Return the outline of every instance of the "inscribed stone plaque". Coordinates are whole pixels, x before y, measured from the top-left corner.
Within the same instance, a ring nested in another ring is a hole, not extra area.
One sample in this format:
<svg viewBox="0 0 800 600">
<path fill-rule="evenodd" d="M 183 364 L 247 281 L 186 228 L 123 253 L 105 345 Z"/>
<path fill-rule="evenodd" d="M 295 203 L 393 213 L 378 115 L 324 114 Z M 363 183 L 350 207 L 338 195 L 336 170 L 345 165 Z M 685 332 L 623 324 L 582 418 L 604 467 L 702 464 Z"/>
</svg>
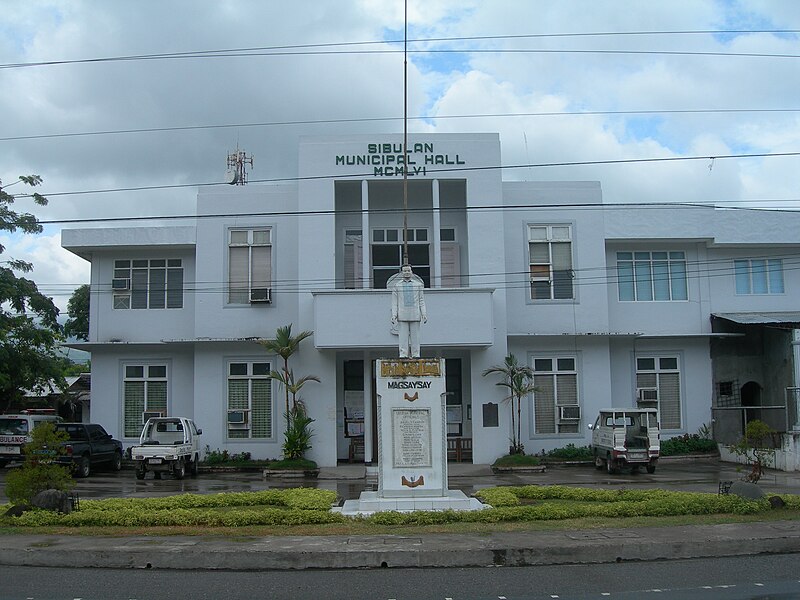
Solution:
<svg viewBox="0 0 800 600">
<path fill-rule="evenodd" d="M 394 468 L 413 467 L 432 467 L 431 446 L 431 417 L 429 409 L 394 409 L 392 413 L 393 463 Z"/>
</svg>

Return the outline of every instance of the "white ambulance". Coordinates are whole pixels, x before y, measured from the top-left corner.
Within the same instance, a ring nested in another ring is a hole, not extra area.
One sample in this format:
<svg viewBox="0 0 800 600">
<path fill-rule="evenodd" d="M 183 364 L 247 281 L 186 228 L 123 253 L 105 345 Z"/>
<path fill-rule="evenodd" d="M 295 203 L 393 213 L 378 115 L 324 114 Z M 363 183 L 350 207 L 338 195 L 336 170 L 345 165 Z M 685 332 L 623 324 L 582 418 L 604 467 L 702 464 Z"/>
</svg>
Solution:
<svg viewBox="0 0 800 600">
<path fill-rule="evenodd" d="M 61 421 L 60 417 L 56 416 L 52 410 L 38 410 L 32 409 L 21 414 L 0 414 L 0 468 L 5 467 L 8 463 L 23 460 L 23 446 L 31 441 L 31 432 L 37 427 L 46 422 L 56 423 Z"/>
</svg>

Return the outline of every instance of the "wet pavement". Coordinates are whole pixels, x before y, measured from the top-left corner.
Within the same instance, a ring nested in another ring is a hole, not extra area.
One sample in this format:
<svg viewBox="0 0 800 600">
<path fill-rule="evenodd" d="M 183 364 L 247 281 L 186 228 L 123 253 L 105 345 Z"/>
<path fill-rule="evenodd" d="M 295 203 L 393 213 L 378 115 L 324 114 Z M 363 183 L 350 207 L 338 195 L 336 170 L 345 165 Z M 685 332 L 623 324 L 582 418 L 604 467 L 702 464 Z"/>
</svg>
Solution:
<svg viewBox="0 0 800 600">
<path fill-rule="evenodd" d="M 494 474 L 489 466 L 460 463 L 449 463 L 449 488 L 460 490 L 469 496 L 479 489 L 504 485 L 514 486 L 531 484 L 546 485 L 561 485 L 610 489 L 658 489 L 718 493 L 720 482 L 740 480 L 746 472 L 741 465 L 721 462 L 716 457 L 663 459 L 654 474 L 625 472 L 611 476 L 604 470 L 596 470 L 592 464 L 550 465 L 544 473 L 512 473 Z M 341 500 L 356 499 L 362 491 L 375 489 L 374 481 L 367 478 L 364 464 L 343 464 L 336 467 L 321 468 L 318 479 L 265 479 L 260 471 L 201 472 L 198 476 L 177 480 L 167 475 L 156 481 L 151 473 L 142 481 L 136 479 L 133 470 L 125 469 L 119 472 L 95 472 L 87 479 L 76 479 L 75 490 L 82 499 L 96 499 L 113 497 L 151 497 L 190 493 L 204 494 L 235 491 L 255 491 L 274 488 L 309 487 L 334 490 Z M 800 472 L 789 473 L 769 470 L 758 484 L 768 494 L 783 493 L 800 494 Z M 9 471 L 8 467 L 0 471 L 0 504 L 8 502 L 5 496 L 5 474 Z"/>
</svg>

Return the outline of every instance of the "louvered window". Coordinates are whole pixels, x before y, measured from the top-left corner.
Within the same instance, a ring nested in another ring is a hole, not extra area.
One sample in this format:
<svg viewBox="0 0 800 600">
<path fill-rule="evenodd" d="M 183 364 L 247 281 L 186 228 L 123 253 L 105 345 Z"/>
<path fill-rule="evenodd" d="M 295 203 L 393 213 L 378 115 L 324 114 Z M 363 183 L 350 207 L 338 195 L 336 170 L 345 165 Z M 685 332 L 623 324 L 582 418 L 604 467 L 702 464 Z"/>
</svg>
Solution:
<svg viewBox="0 0 800 600">
<path fill-rule="evenodd" d="M 123 395 L 124 413 L 124 437 L 138 437 L 142 430 L 144 412 L 157 412 L 167 416 L 168 396 L 167 366 L 163 364 L 152 364 L 148 365 L 136 364 L 124 365 Z"/>
<path fill-rule="evenodd" d="M 272 399 L 272 382 L 269 376 L 271 364 L 264 362 L 233 362 L 228 364 L 227 431 L 227 439 L 264 439 L 272 437 L 273 412 Z"/>
<path fill-rule="evenodd" d="M 228 268 L 228 304 L 250 304 L 252 299 L 260 299 L 271 298 L 272 277 L 272 251 L 271 228 L 261 229 L 237 229 L 229 231 Z"/>
<path fill-rule="evenodd" d="M 536 435 L 559 434 L 577 434 L 580 430 L 580 420 L 561 420 L 560 406 L 581 406 L 578 391 L 578 376 L 576 368 L 576 361 L 574 357 L 554 357 L 552 358 L 537 358 L 533 359 L 534 383 L 536 389 L 533 394 L 534 420 L 534 431 Z"/>
<path fill-rule="evenodd" d="M 679 360 L 675 356 L 662 356 L 660 357 L 637 357 L 637 363 L 636 384 L 638 388 L 657 389 L 657 403 L 661 428 L 666 430 L 681 429 L 682 425 Z"/>
</svg>

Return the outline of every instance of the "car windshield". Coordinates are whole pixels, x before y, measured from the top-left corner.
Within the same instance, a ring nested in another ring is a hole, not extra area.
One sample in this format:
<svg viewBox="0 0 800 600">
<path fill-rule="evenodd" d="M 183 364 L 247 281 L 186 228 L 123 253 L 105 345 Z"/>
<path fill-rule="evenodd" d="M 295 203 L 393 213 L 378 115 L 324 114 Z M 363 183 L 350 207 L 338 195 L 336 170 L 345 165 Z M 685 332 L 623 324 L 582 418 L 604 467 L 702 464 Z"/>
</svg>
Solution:
<svg viewBox="0 0 800 600">
<path fill-rule="evenodd" d="M 0 434 L 5 435 L 27 435 L 29 431 L 27 419 L 18 419 L 0 418 Z"/>
</svg>

